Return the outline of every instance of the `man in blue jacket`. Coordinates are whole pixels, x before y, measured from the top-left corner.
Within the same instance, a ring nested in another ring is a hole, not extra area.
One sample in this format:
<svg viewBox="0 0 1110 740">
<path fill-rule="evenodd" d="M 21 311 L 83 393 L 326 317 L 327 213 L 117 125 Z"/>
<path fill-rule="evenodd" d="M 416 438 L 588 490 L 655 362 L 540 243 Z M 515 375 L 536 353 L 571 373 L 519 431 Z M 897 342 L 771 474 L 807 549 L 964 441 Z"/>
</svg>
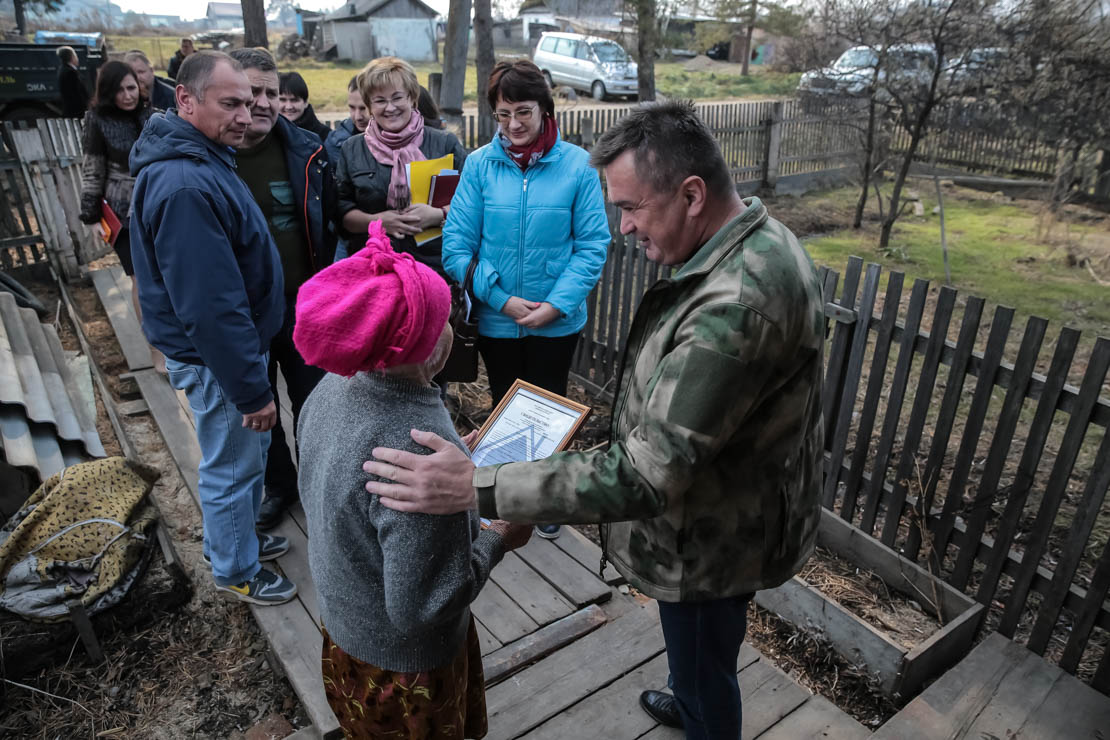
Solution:
<svg viewBox="0 0 1110 740">
<path fill-rule="evenodd" d="M 293 343 L 296 295 L 301 285 L 316 272 L 333 262 L 336 240 L 327 223 L 336 206 L 334 170 L 318 138 L 279 115 L 277 65 L 268 51 L 245 47 L 229 53 L 242 66 L 251 85 L 251 123 L 237 152 L 238 173 L 261 209 L 278 250 L 284 277 L 285 311 L 283 327 L 271 342 L 268 371 L 272 390 L 276 399 L 279 367 L 285 380 L 292 408 L 294 430 L 305 400 L 325 372 L 306 364 Z M 277 526 L 287 508 L 298 499 L 297 474 L 279 415 L 272 431 L 265 476 L 265 493 L 257 523 L 262 530 Z"/>
<path fill-rule="evenodd" d="M 145 334 L 149 342 L 164 353 L 171 384 L 188 395 L 202 454 L 198 490 L 204 522 L 204 555 L 211 565 L 216 586 L 254 604 L 269 605 L 291 600 L 298 590 L 291 581 L 260 566 L 260 561 L 277 558 L 290 547 L 284 538 L 256 534 L 255 523 L 261 504 L 266 454 L 277 412 L 267 372 L 267 350 L 284 319 L 285 303 L 281 263 L 265 218 L 237 173 L 232 147 L 241 145 L 251 121 L 251 85 L 239 64 L 223 53 L 204 50 L 188 57 L 177 74 L 176 111 L 153 115 L 131 152 L 131 173 L 136 177 L 131 221 L 132 249 Z"/>
</svg>

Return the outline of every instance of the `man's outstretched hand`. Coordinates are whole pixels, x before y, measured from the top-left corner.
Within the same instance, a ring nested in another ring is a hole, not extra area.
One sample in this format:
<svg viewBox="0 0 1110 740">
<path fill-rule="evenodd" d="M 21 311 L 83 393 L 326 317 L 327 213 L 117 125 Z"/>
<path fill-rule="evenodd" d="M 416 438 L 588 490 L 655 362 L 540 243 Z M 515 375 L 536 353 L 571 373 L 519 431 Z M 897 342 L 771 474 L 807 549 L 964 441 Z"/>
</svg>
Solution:
<svg viewBox="0 0 1110 740">
<path fill-rule="evenodd" d="M 430 432 L 413 430 L 409 433 L 415 442 L 434 451 L 429 456 L 388 448 L 376 448 L 372 451 L 373 459 L 365 462 L 362 469 L 367 473 L 392 482 L 370 481 L 365 485 L 367 492 L 381 496 L 382 505 L 400 511 L 439 514 L 451 514 L 475 508 L 477 504 L 472 478 L 475 467 L 469 458 L 454 444 Z"/>
</svg>

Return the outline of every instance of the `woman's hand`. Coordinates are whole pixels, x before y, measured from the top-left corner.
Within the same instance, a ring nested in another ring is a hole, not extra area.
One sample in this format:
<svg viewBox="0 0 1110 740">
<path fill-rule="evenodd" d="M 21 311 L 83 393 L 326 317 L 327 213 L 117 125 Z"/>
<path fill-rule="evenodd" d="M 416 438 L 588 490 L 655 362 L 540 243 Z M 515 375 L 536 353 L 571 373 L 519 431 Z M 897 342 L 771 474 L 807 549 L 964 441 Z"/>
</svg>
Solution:
<svg viewBox="0 0 1110 740">
<path fill-rule="evenodd" d="M 546 325 L 561 317 L 561 312 L 545 301 L 537 304 L 532 304 L 536 307 L 525 316 L 516 318 L 516 323 L 522 327 L 535 329 Z"/>
<path fill-rule="evenodd" d="M 501 310 L 501 312 L 520 323 L 520 320 L 530 315 L 540 304 L 535 302 L 528 301 L 512 295 L 506 302 Z"/>
<path fill-rule="evenodd" d="M 513 524 L 509 522 L 501 520 L 493 520 L 490 524 L 488 528 L 498 534 L 502 541 L 506 551 L 514 550 L 524 546 L 530 539 L 533 529 L 532 525 Z"/>
<path fill-rule="evenodd" d="M 417 214 L 404 211 L 389 210 L 378 214 L 387 235 L 396 238 L 402 238 L 409 235 L 414 235 L 423 230 L 420 225 L 420 219 Z"/>
<path fill-rule="evenodd" d="M 102 222 L 99 221 L 89 225 L 90 229 L 99 240 L 106 242 L 108 241 L 108 236 L 105 231 Z"/>
<path fill-rule="evenodd" d="M 421 230 L 440 226 L 444 220 L 444 215 L 441 209 L 425 204 L 416 203 L 411 205 L 402 211 L 403 214 L 416 216 L 419 220 Z"/>
</svg>

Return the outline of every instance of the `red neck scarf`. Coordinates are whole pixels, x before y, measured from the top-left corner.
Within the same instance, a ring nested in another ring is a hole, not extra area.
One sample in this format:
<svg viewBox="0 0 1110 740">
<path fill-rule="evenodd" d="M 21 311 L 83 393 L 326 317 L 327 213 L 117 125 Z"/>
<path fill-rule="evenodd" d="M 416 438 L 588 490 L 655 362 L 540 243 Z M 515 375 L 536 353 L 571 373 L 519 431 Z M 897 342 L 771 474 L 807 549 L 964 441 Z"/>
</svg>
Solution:
<svg viewBox="0 0 1110 740">
<path fill-rule="evenodd" d="M 547 154 L 558 141 L 558 128 L 557 123 L 553 116 L 545 114 L 538 137 L 530 144 L 523 146 L 512 145 L 506 135 L 504 139 L 504 148 L 511 158 L 520 166 L 523 171 Z"/>
</svg>

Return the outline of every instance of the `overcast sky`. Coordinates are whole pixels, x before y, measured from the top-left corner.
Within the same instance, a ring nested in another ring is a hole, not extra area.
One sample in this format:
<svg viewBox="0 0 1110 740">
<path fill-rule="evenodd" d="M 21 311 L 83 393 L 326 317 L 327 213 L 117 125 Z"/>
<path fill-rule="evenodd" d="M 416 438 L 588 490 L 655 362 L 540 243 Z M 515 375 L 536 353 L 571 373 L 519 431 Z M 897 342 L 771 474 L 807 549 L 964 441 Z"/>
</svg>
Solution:
<svg viewBox="0 0 1110 740">
<path fill-rule="evenodd" d="M 207 7 L 207 0 L 112 0 L 125 11 L 143 12 L 157 14 L 177 15 L 187 20 L 204 17 Z M 324 10 L 337 8 L 342 4 L 342 0 L 300 0 L 299 6 L 306 9 Z M 423 0 L 429 5 L 446 16 L 449 0 Z"/>
</svg>

